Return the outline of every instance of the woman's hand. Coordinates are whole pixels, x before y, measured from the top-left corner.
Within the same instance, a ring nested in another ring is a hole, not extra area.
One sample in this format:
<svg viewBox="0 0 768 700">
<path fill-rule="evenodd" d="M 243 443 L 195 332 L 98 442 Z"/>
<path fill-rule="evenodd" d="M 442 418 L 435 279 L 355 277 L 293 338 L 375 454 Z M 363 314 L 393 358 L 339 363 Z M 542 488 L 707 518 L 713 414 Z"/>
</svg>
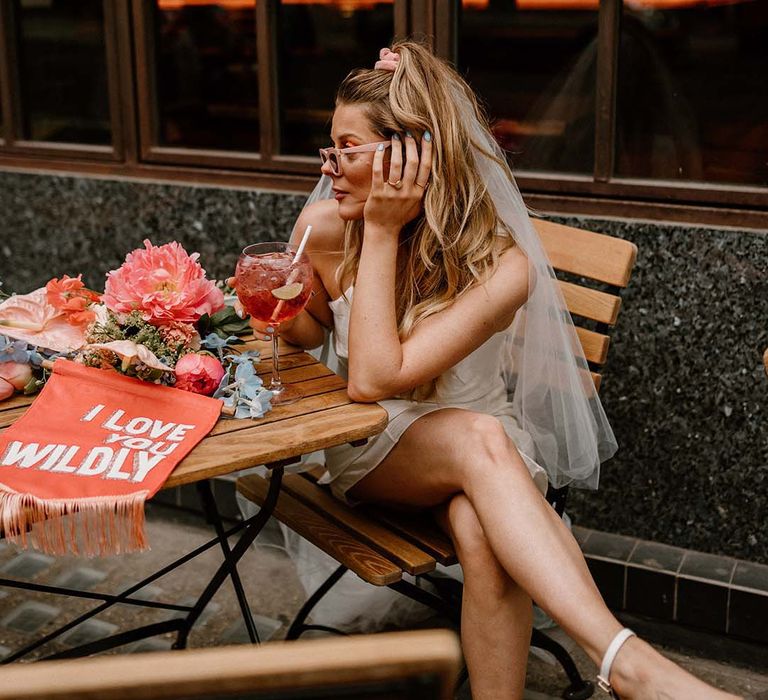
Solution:
<svg viewBox="0 0 768 700">
<path fill-rule="evenodd" d="M 421 141 L 421 159 L 418 152 L 415 139 L 407 131 L 403 139 L 397 134 L 393 134 L 388 178 L 384 178 L 384 147 L 376 151 L 373 160 L 371 189 L 365 205 L 363 217 L 367 228 L 371 226 L 398 234 L 405 224 L 417 217 L 422 208 L 422 201 L 429 179 L 432 160 L 432 148 L 431 133 L 425 132 Z"/>
</svg>

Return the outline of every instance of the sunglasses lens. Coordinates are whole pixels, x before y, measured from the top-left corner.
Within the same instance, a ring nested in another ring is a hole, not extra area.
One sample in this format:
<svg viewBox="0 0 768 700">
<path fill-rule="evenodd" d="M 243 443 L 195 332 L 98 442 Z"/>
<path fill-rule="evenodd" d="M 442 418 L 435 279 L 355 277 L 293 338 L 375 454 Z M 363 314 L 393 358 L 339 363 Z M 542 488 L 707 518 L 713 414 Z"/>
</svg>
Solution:
<svg viewBox="0 0 768 700">
<path fill-rule="evenodd" d="M 331 169 L 334 174 L 339 175 L 340 173 L 340 168 L 339 157 L 337 153 L 334 152 L 330 154 L 328 158 L 330 163 Z"/>
</svg>

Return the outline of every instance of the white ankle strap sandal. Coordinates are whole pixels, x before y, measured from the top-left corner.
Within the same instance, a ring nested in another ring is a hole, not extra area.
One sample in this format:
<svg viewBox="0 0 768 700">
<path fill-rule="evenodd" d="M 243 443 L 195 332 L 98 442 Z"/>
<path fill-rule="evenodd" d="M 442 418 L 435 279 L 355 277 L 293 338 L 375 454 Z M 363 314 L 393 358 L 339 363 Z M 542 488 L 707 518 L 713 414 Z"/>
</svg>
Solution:
<svg viewBox="0 0 768 700">
<path fill-rule="evenodd" d="M 614 698 L 618 697 L 613 690 L 610 681 L 610 672 L 616 656 L 623 645 L 630 637 L 636 636 L 634 632 L 628 628 L 624 628 L 616 635 L 609 645 L 603 657 L 597 681 L 598 687 L 605 692 L 610 694 Z"/>
</svg>

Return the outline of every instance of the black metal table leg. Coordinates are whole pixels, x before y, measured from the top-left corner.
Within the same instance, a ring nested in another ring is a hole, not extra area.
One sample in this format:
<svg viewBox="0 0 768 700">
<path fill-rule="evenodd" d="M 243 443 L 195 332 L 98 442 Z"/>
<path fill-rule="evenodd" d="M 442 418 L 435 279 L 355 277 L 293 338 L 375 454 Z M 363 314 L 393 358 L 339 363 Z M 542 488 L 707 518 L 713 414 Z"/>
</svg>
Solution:
<svg viewBox="0 0 768 700">
<path fill-rule="evenodd" d="M 243 589 L 237 568 L 237 562 L 232 560 L 232 552 L 224 532 L 222 520 L 213 496 L 209 480 L 197 482 L 197 487 L 203 509 L 208 522 L 212 524 L 219 538 L 225 561 L 229 566 L 229 573 L 241 611 L 246 629 L 251 643 L 260 643 L 260 641 L 249 605 Z"/>
<path fill-rule="evenodd" d="M 250 520 L 231 551 L 231 556 L 221 564 L 186 618 L 184 627 L 180 631 L 174 648 L 185 648 L 190 630 L 223 582 L 230 574 L 231 570 L 245 553 L 271 516 L 276 505 L 282 481 L 284 470 L 284 465 L 278 465 L 273 468 L 268 492 L 260 512 Z"/>
</svg>

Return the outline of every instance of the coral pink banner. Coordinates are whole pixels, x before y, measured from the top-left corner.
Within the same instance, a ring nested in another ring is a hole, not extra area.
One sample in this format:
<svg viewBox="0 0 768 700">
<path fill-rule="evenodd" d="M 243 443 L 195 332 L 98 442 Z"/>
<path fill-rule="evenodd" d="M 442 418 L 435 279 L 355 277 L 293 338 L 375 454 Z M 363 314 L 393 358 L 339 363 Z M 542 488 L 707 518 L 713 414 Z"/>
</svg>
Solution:
<svg viewBox="0 0 768 700">
<path fill-rule="evenodd" d="M 215 425 L 223 405 L 218 400 L 120 375 L 114 371 L 89 368 L 60 358 L 54 365 L 53 374 L 24 416 L 0 436 L 0 527 L 7 539 L 55 554 L 70 552 L 101 556 L 147 548 L 144 532 L 144 501 L 158 491 L 173 469 Z"/>
</svg>

